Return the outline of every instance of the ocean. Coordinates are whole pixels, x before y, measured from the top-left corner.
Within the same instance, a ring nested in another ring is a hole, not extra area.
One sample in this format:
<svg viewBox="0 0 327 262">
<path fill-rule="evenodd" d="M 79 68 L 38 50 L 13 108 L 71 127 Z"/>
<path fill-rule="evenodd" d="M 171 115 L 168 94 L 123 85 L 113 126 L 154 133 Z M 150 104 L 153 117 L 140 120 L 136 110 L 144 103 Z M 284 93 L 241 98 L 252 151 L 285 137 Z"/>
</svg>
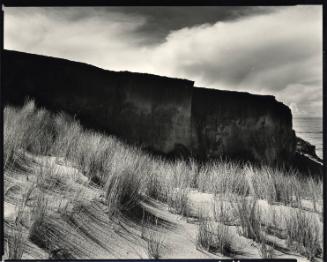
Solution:
<svg viewBox="0 0 327 262">
<path fill-rule="evenodd" d="M 297 136 L 302 138 L 312 144 L 316 146 L 316 154 L 321 158 L 323 158 L 323 119 L 321 118 L 293 118 L 293 128 L 295 131 Z"/>
</svg>

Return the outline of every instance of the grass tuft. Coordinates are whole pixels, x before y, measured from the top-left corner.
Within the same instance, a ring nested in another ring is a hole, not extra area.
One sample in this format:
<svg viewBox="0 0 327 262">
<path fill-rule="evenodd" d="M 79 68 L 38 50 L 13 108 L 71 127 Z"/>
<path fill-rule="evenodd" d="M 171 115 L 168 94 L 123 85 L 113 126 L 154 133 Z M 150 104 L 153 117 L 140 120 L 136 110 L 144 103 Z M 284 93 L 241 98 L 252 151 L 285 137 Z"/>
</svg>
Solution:
<svg viewBox="0 0 327 262">
<path fill-rule="evenodd" d="M 296 251 L 305 256 L 309 261 L 313 261 L 315 257 L 320 256 L 322 253 L 321 239 L 320 238 L 321 235 L 319 223 L 316 217 L 313 216 L 304 211 L 300 210 L 293 210 L 288 218 L 286 218 L 286 224 L 287 242 L 288 246 L 292 248 Z"/>
<path fill-rule="evenodd" d="M 150 259 L 159 259 L 161 258 L 161 254 L 164 243 L 164 241 L 161 233 L 157 231 L 153 230 L 152 230 L 148 232 L 147 245 L 147 251 Z M 158 227 L 158 220 L 156 217 L 155 222 L 155 226 Z"/>
<path fill-rule="evenodd" d="M 228 227 L 222 224 L 212 222 L 207 219 L 201 219 L 198 230 L 197 239 L 197 245 L 203 248 L 209 252 L 216 253 L 220 253 L 227 256 L 231 255 L 235 252 L 232 246 L 232 239 Z"/>
<path fill-rule="evenodd" d="M 236 213 L 240 223 L 240 233 L 244 236 L 259 242 L 261 241 L 261 222 L 260 211 L 257 207 L 257 199 L 252 197 L 248 197 L 242 196 L 237 201 L 235 205 L 234 203 L 235 211 Z"/>
</svg>

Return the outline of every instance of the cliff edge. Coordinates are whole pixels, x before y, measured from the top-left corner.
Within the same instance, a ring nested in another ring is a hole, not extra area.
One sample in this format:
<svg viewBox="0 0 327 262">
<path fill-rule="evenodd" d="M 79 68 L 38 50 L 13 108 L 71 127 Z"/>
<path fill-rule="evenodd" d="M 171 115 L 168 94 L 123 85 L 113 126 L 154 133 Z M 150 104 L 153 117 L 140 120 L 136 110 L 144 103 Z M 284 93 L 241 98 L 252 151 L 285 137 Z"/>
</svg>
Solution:
<svg viewBox="0 0 327 262">
<path fill-rule="evenodd" d="M 117 136 L 129 143 L 138 145 L 146 149 L 166 155 L 188 155 L 202 159 L 222 157 L 274 164 L 291 163 L 296 155 L 296 137 L 292 125 L 292 115 L 290 109 L 272 96 L 264 96 L 238 92 L 225 91 L 194 87 L 194 81 L 164 77 L 148 74 L 125 72 L 117 72 L 101 69 L 94 66 L 62 59 L 5 50 L 2 55 L 3 100 L 5 104 L 21 105 L 27 97 L 33 98 L 38 105 L 54 111 L 64 111 L 76 117 L 84 126 L 103 131 Z"/>
</svg>

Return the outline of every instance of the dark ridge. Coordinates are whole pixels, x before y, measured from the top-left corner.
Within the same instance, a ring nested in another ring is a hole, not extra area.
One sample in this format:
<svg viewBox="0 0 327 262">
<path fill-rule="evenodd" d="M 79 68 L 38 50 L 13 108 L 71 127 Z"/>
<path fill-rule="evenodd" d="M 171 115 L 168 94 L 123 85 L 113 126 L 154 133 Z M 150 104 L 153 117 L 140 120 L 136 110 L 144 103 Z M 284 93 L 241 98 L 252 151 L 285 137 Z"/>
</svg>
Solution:
<svg viewBox="0 0 327 262">
<path fill-rule="evenodd" d="M 293 160 L 300 158 L 296 152 L 296 137 L 292 125 L 292 117 L 291 110 L 272 96 L 194 87 L 193 81 L 140 73 L 108 71 L 91 65 L 55 58 L 14 51 L 4 50 L 2 54 L 2 74 L 3 104 L 22 105 L 27 97 L 34 99 L 37 105 L 53 112 L 64 111 L 79 120 L 83 126 L 117 136 L 127 143 L 140 146 L 145 150 L 172 158 L 181 157 L 192 157 L 205 161 L 211 159 L 222 158 L 278 165 L 304 162 Z"/>
<path fill-rule="evenodd" d="M 289 107 L 281 102 L 276 100 L 275 96 L 271 95 L 266 95 L 252 94 L 247 92 L 243 92 L 226 90 L 211 89 L 203 87 L 198 87 L 194 86 L 197 93 L 206 94 L 207 97 L 211 96 L 215 98 L 215 99 L 219 98 L 221 100 L 230 101 L 230 103 L 240 103 L 244 105 L 247 103 L 255 103 L 255 108 L 256 106 L 257 111 L 264 110 L 268 112 L 272 113 L 277 117 L 285 119 L 285 124 L 290 123 L 292 124 L 292 113 Z"/>
<path fill-rule="evenodd" d="M 144 77 L 155 80 L 160 81 L 183 81 L 194 84 L 194 81 L 186 80 L 188 79 L 175 78 L 164 76 L 147 73 L 136 72 L 126 71 L 128 70 L 117 71 L 104 69 L 88 63 L 80 62 L 73 61 L 68 59 L 36 54 L 29 53 L 18 51 L 6 49 L 2 51 L 2 56 L 6 56 L 10 55 L 14 59 L 22 59 L 23 57 L 34 60 L 36 62 L 51 64 L 55 64 L 63 66 L 71 65 L 73 62 L 76 69 L 83 70 L 87 69 L 90 72 L 96 72 L 98 73 L 102 71 L 103 73 L 115 75 L 119 75 L 122 77 L 128 77 L 132 75 L 136 78 L 144 78 Z"/>
</svg>

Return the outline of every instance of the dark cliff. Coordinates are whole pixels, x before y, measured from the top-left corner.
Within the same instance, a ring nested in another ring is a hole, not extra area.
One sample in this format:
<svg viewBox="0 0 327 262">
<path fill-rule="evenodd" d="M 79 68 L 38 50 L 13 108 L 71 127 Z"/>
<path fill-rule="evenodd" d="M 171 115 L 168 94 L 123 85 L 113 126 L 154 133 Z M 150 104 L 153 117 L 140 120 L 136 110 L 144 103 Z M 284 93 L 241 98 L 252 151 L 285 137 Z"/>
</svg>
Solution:
<svg viewBox="0 0 327 262">
<path fill-rule="evenodd" d="M 316 175 L 323 176 L 323 160 L 318 157 L 316 153 L 315 146 L 304 140 L 302 138 L 296 137 L 297 144 L 296 145 L 296 151 L 294 156 L 292 159 L 292 165 L 294 166 L 303 173 L 306 174 L 312 174 Z"/>
<path fill-rule="evenodd" d="M 39 105 L 55 111 L 64 111 L 77 117 L 85 126 L 104 131 L 122 138 L 126 141 L 165 154 L 191 154 L 196 157 L 206 159 L 224 156 L 261 162 L 276 163 L 288 161 L 294 157 L 296 143 L 295 134 L 292 128 L 292 117 L 290 109 L 270 96 L 262 96 L 245 93 L 214 90 L 193 87 L 193 82 L 188 80 L 176 79 L 147 74 L 108 71 L 89 65 L 56 58 L 47 57 L 6 50 L 2 54 L 3 102 L 18 105 L 22 104 L 27 97 L 33 98 Z"/>
<path fill-rule="evenodd" d="M 175 144 L 181 144 L 190 147 L 190 125 L 192 81 L 176 79 L 147 74 L 108 71 L 89 65 L 70 61 L 63 59 L 53 58 L 12 51 L 4 51 L 2 56 L 3 62 L 3 89 L 4 103 L 19 105 L 23 103 L 27 96 L 34 99 L 38 105 L 42 106 L 55 111 L 64 111 L 77 117 L 85 126 L 104 131 L 118 136 L 130 143 L 139 144 L 159 152 L 168 153 L 174 150 Z"/>
<path fill-rule="evenodd" d="M 282 103 L 276 101 L 273 96 L 262 96 L 246 93 L 199 88 L 195 88 L 193 92 L 192 110 L 194 147 L 200 154 L 206 157 L 213 155 L 225 155 L 235 158 L 256 161 L 264 161 L 270 163 L 278 163 L 290 160 L 293 156 L 295 149 L 295 134 L 292 128 L 292 117 L 290 109 Z"/>
</svg>

